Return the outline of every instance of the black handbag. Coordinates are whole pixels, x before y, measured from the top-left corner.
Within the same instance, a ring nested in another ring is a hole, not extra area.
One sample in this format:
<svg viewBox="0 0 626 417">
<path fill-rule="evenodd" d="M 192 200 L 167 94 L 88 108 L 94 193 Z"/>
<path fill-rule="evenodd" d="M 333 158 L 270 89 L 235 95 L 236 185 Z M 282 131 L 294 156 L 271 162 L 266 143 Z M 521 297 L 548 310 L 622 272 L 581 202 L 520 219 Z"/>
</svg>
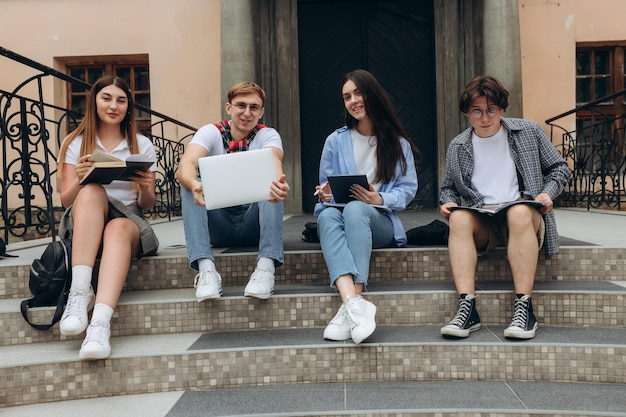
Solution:
<svg viewBox="0 0 626 417">
<path fill-rule="evenodd" d="M 303 230 L 302 235 L 302 240 L 307 242 L 314 243 L 320 243 L 317 228 L 317 223 L 315 222 L 308 222 L 306 223 L 305 224 L 305 230 Z"/>
<path fill-rule="evenodd" d="M 59 321 L 63 313 L 71 284 L 71 256 L 72 244 L 70 238 L 66 237 L 50 243 L 46 248 L 39 259 L 35 259 L 30 267 L 29 288 L 33 297 L 21 302 L 21 312 L 27 323 L 37 330 L 48 330 Z M 33 324 L 28 317 L 28 309 L 35 307 L 44 307 L 47 306 L 57 306 L 50 324 Z"/>
<path fill-rule="evenodd" d="M 448 243 L 449 227 L 446 223 L 439 220 L 434 220 L 434 221 L 426 225 L 416 227 L 411 229 L 406 232 L 407 236 L 407 243 L 414 245 L 444 245 Z"/>
</svg>

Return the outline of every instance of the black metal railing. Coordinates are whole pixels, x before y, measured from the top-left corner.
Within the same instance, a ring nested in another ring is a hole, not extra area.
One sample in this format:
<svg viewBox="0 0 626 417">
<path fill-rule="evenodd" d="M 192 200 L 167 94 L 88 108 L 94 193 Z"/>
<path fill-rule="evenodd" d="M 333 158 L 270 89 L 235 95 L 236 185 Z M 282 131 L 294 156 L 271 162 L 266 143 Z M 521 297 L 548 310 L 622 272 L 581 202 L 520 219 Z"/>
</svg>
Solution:
<svg viewBox="0 0 626 417">
<path fill-rule="evenodd" d="M 567 206 L 621 210 L 626 201 L 626 172 L 625 137 L 626 115 L 614 115 L 603 111 L 599 106 L 620 97 L 626 97 L 626 89 L 580 106 L 547 120 L 554 143 L 560 142 L 559 150 L 568 163 L 572 172 L 571 180 L 560 197 L 559 202 L 560 206 Z M 573 114 L 579 114 L 584 111 L 586 117 L 577 119 L 577 129 L 570 131 L 554 122 Z M 560 141 L 555 135 L 560 135 Z"/>
<path fill-rule="evenodd" d="M 73 111 L 44 102 L 44 78 L 51 77 L 81 88 L 89 89 L 91 85 L 0 47 L 0 55 L 38 71 L 38 73 L 25 80 L 11 91 L 0 90 L 0 151 L 2 158 L 2 169 L 0 173 L 0 235 L 6 241 L 31 239 L 43 236 L 56 236 L 56 227 L 63 211 L 59 198 L 55 198 L 55 187 L 57 179 L 56 154 L 70 124 L 75 126 L 82 115 Z M 134 104 L 135 108 L 151 116 L 152 123 L 149 129 L 140 132 L 152 140 L 157 155 L 156 202 L 152 210 L 146 213 L 147 218 L 169 218 L 180 215 L 180 186 L 175 178 L 180 158 L 184 151 L 183 141 L 195 133 L 195 128 L 138 104 Z"/>
</svg>

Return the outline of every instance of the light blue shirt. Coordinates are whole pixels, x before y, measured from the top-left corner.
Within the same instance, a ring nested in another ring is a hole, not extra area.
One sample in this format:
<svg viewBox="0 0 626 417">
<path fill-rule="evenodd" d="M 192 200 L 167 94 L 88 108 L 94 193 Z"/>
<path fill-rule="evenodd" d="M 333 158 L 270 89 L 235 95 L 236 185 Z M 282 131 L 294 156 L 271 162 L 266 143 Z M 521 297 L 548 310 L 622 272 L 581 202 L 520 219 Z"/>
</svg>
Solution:
<svg viewBox="0 0 626 417">
<path fill-rule="evenodd" d="M 389 182 L 381 184 L 379 191 L 385 205 L 389 210 L 384 212 L 391 218 L 394 228 L 394 240 L 398 246 L 406 245 L 407 240 L 405 230 L 396 212 L 404 209 L 414 198 L 418 188 L 418 181 L 414 161 L 413 153 L 410 145 L 406 139 L 401 138 L 402 149 L 407 167 L 407 172 L 402 175 L 400 163 L 397 164 L 395 178 Z M 326 139 L 320 160 L 319 177 L 319 184 L 326 182 L 329 175 L 349 175 L 358 173 L 356 166 L 349 129 L 344 126 L 330 134 Z M 326 206 L 320 202 L 315 205 L 314 215 L 318 215 Z"/>
</svg>

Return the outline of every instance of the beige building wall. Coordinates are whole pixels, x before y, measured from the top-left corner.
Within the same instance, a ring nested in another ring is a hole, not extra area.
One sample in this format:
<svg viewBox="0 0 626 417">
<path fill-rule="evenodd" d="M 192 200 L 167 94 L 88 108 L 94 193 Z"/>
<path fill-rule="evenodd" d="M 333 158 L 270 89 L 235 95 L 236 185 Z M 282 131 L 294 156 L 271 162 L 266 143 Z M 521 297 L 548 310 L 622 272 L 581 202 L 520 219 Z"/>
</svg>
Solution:
<svg viewBox="0 0 626 417">
<path fill-rule="evenodd" d="M 59 1 L 37 0 L 0 0 L 0 46 L 46 66 L 65 72 L 62 61 L 56 58 L 86 56 L 148 54 L 150 70 L 151 109 L 197 128 L 207 123 L 220 119 L 223 100 L 221 91 L 220 0 L 108 0 L 71 0 Z M 0 89 L 11 91 L 23 81 L 40 72 L 0 56 Z M 43 77 L 44 101 L 66 108 L 66 84 L 49 77 Z M 31 82 L 29 87 L 18 92 L 22 96 L 37 97 L 36 84 Z M 59 194 L 53 193 L 54 204 L 60 205 Z M 175 139 L 176 132 L 170 127 L 166 133 Z M 185 130 L 180 136 L 190 133 Z M 9 201 L 9 206 L 18 203 Z"/>
<path fill-rule="evenodd" d="M 59 69 L 55 57 L 104 55 L 149 54 L 152 109 L 196 127 L 220 118 L 222 103 L 220 80 L 220 0 L 108 0 L 71 0 L 59 1 L 37 0 L 0 0 L 0 46 L 45 65 Z M 10 91 L 28 76 L 37 73 L 0 56 L 0 88 Z M 46 80 L 46 94 L 52 95 L 52 80 Z M 59 94 L 55 94 L 56 105 L 64 105 L 60 98 Z"/>
<path fill-rule="evenodd" d="M 548 131 L 548 127 L 544 121 L 574 108 L 576 99 L 576 43 L 583 42 L 621 41 L 626 40 L 626 25 L 623 20 L 626 15 L 626 0 L 519 0 L 519 11 L 522 65 L 523 93 L 523 113 L 525 118 L 538 122 Z M 569 130 L 575 130 L 575 116 L 571 115 L 558 124 Z"/>
</svg>

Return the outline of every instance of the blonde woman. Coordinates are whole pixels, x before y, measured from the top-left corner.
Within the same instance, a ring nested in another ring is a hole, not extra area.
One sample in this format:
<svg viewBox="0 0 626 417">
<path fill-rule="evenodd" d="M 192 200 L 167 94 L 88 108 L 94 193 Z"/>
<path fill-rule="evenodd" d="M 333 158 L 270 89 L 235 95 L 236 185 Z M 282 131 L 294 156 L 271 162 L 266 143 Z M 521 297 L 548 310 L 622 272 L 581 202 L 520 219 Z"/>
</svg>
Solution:
<svg viewBox="0 0 626 417">
<path fill-rule="evenodd" d="M 143 210 L 149 210 L 155 202 L 155 185 L 156 155 L 152 143 L 144 136 L 137 134 L 131 92 L 124 80 L 118 77 L 103 77 L 95 82 L 89 94 L 84 118 L 80 125 L 63 140 L 59 157 L 60 192 L 62 205 L 68 208 L 61 222 L 59 234 L 63 235 L 69 230 L 72 237 L 72 283 L 66 308 L 60 322 L 60 330 L 62 335 L 77 335 L 87 330 L 86 336 L 79 352 L 79 358 L 85 360 L 107 358 L 111 352 L 110 341 L 110 321 L 128 273 L 131 258 L 154 253 L 158 247 L 158 242 L 149 224 L 142 215 Z M 81 186 L 80 181 L 93 164 L 91 153 L 96 149 L 124 160 L 132 154 L 145 154 L 155 162 L 147 172 L 137 171 L 130 181 L 115 181 L 106 185 L 91 183 Z M 92 287 L 92 273 L 98 254 L 100 258 L 96 296 Z M 93 315 L 89 323 L 87 315 L 93 305 Z"/>
</svg>

